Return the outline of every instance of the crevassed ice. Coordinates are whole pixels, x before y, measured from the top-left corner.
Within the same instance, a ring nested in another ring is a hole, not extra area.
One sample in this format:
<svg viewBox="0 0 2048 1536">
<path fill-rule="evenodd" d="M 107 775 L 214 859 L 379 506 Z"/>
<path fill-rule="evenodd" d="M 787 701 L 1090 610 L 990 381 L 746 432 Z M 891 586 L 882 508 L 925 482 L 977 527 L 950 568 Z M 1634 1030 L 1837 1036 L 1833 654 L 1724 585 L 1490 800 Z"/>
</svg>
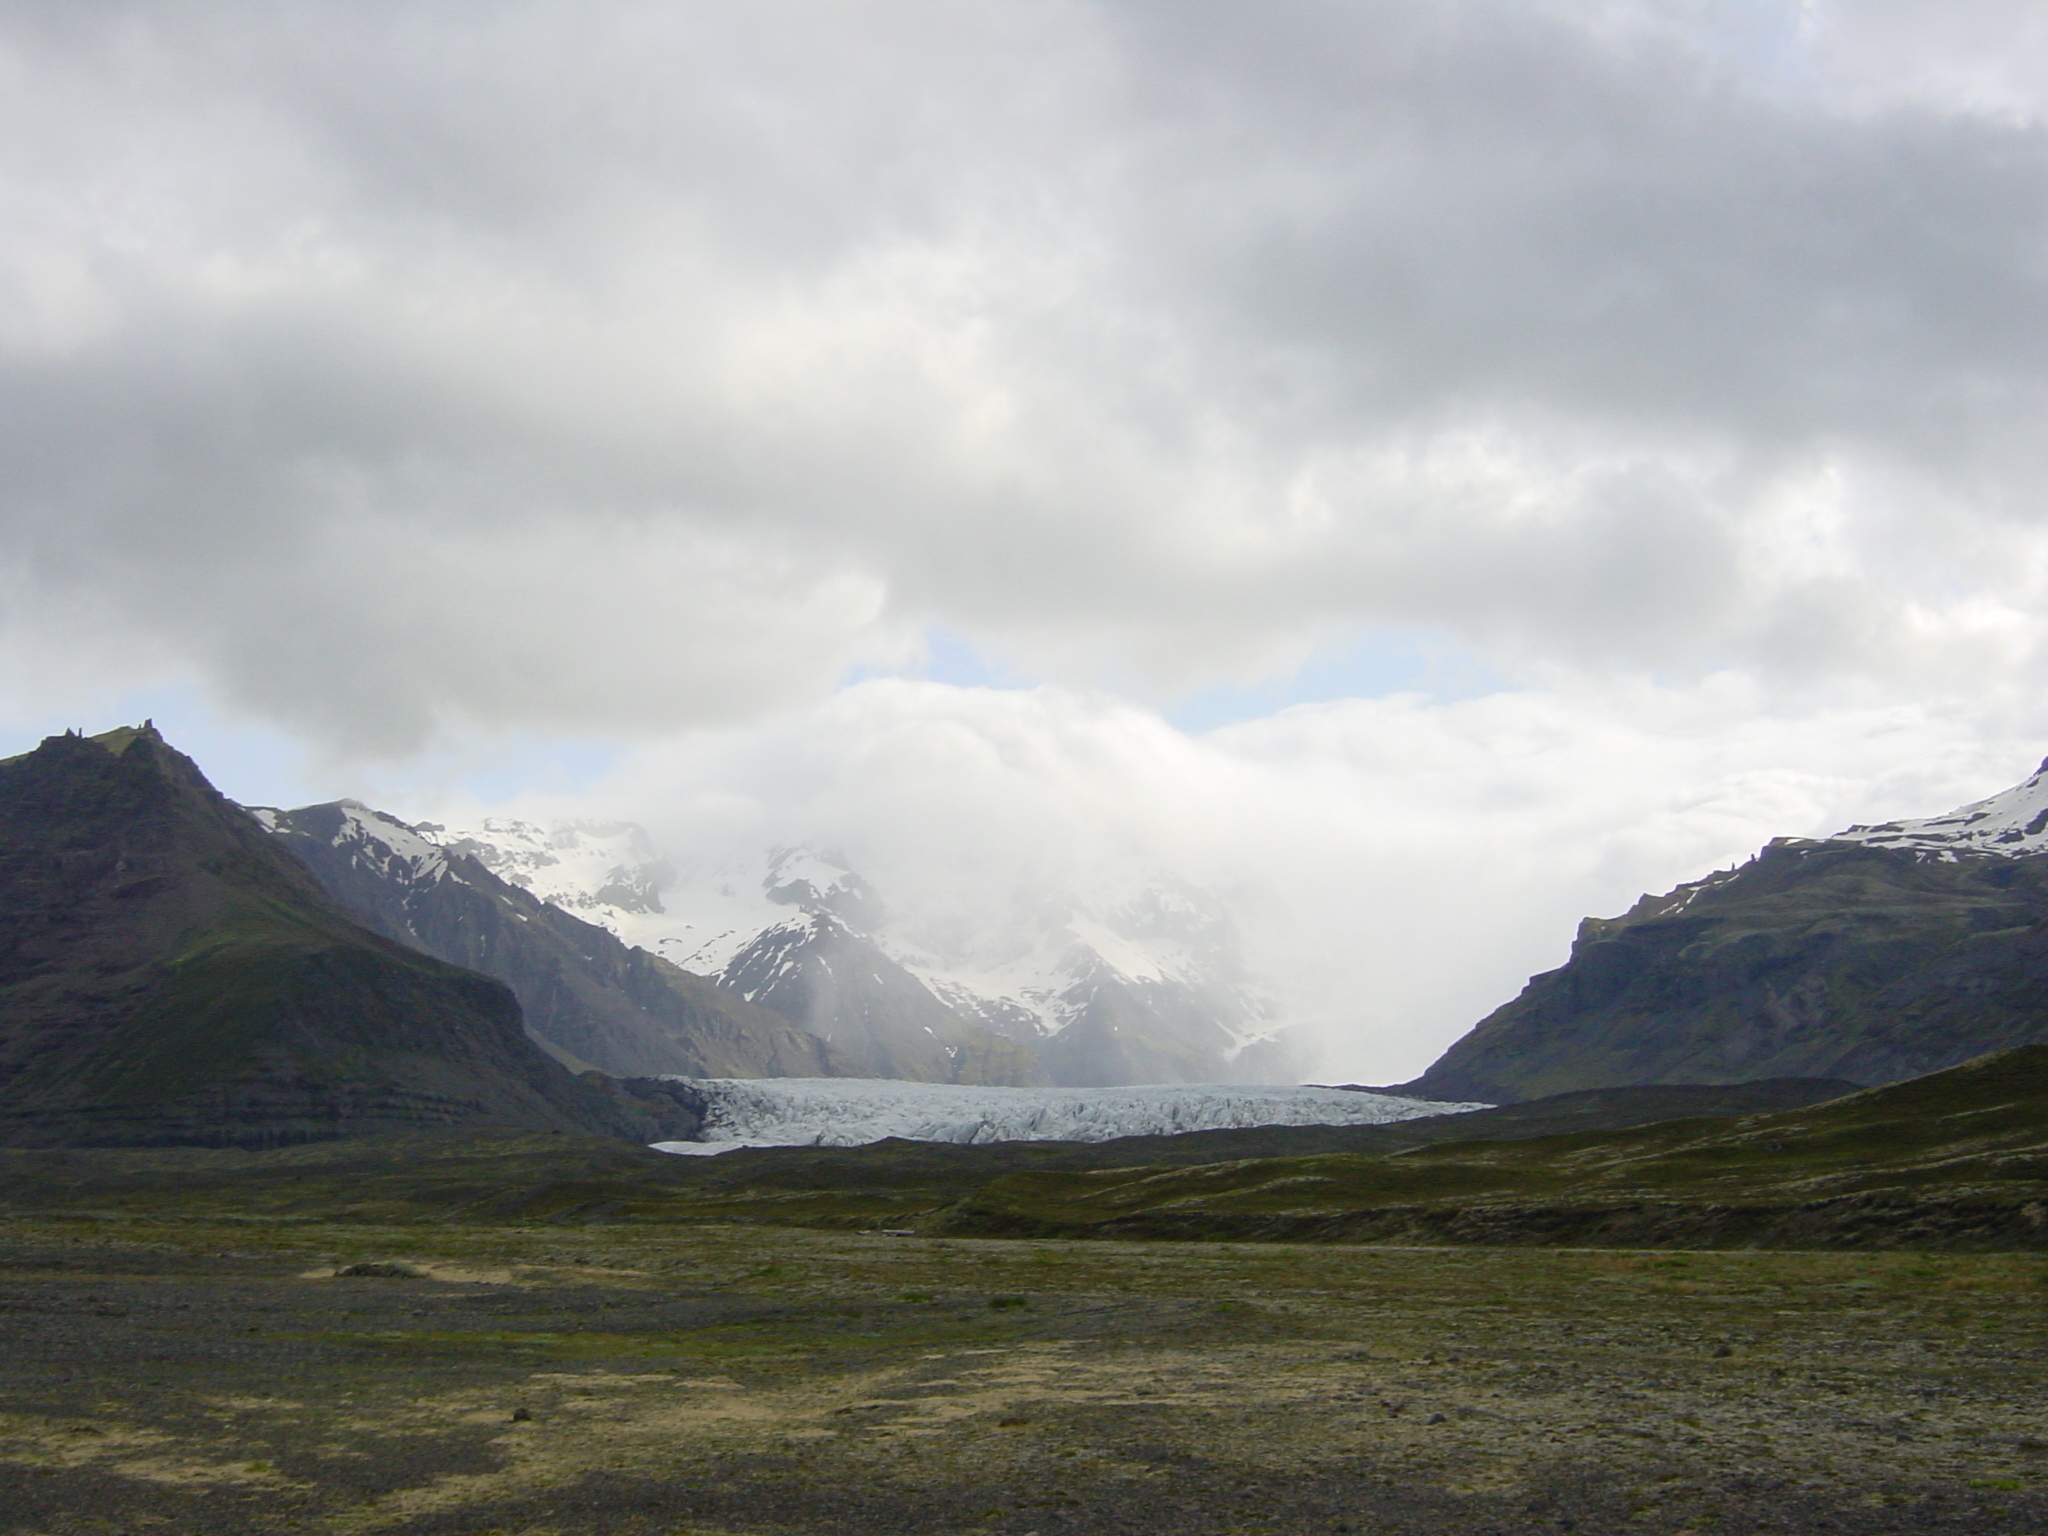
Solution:
<svg viewBox="0 0 2048 1536">
<path fill-rule="evenodd" d="M 1447 1104 L 1356 1091 L 1308 1086 L 1170 1085 L 1090 1088 L 1019 1088 L 966 1086 L 871 1079 L 675 1079 L 701 1091 L 711 1103 L 701 1140 L 653 1143 L 658 1150 L 700 1156 L 747 1146 L 854 1146 L 889 1138 L 974 1144 L 1020 1140 L 1104 1141 L 1120 1137 L 1259 1126 L 1376 1124 L 1489 1107 L 1474 1103 Z"/>
</svg>

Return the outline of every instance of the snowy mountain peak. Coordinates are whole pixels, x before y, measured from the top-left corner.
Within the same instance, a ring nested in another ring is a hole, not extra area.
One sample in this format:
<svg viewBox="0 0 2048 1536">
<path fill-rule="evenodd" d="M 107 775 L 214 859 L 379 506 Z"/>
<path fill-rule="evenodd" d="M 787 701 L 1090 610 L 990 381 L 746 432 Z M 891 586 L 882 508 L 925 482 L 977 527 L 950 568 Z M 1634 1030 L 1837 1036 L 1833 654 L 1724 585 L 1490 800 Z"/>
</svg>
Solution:
<svg viewBox="0 0 2048 1536">
<path fill-rule="evenodd" d="M 772 850 L 761 886 L 769 901 L 811 913 L 831 913 L 863 933 L 881 928 L 887 914 L 874 890 L 840 858 L 805 848 Z"/>
<path fill-rule="evenodd" d="M 1192 1081 L 1286 1077 L 1293 1070 L 1274 1038 L 1273 1005 L 1245 966 L 1235 918 L 1223 895 L 1165 873 L 1113 899 L 1087 900 L 1072 892 L 1047 891 L 999 901 L 884 898 L 847 857 L 825 846 L 800 843 L 669 862 L 637 826 L 569 822 L 551 827 L 495 817 L 467 830 L 422 824 L 417 830 L 449 851 L 473 856 L 500 877 L 687 970 L 710 977 L 842 1045 L 885 1014 L 925 1035 L 1005 1042 L 1059 1082 Z M 977 1071 L 1023 1070 L 992 1056 Z"/>
<path fill-rule="evenodd" d="M 2032 776 L 2010 789 L 1939 816 L 1853 826 L 1825 840 L 1928 852 L 1951 858 L 1963 853 L 2016 857 L 2048 850 L 2048 759 Z"/>
<path fill-rule="evenodd" d="M 639 940 L 620 931 L 611 914 L 662 914 L 661 890 L 671 874 L 643 830 L 635 824 L 573 821 L 547 827 L 511 818 L 486 818 L 476 827 L 468 830 L 421 822 L 416 829 L 452 853 L 472 857 L 508 883 L 523 887 L 541 899 L 613 930 L 631 943 Z"/>
<path fill-rule="evenodd" d="M 300 818 L 326 819 L 332 824 L 321 828 L 325 838 L 360 866 L 403 883 L 438 882 L 449 875 L 446 851 L 415 828 L 353 800 L 343 800 L 295 813 Z M 278 833 L 284 813 L 274 808 L 258 807 L 250 810 L 267 832 Z"/>
</svg>

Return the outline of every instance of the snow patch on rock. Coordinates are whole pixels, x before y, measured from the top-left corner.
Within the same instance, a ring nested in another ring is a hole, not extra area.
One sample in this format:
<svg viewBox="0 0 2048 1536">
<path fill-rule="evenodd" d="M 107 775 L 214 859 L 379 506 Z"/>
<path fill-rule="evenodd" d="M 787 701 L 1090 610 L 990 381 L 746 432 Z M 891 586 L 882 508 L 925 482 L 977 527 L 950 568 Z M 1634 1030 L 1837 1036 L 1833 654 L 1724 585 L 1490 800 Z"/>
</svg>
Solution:
<svg viewBox="0 0 2048 1536">
<path fill-rule="evenodd" d="M 1914 850 L 1951 858 L 1963 853 L 2023 856 L 2048 850 L 2048 760 L 2020 785 L 1939 816 L 1853 826 L 1824 840 Z"/>
</svg>

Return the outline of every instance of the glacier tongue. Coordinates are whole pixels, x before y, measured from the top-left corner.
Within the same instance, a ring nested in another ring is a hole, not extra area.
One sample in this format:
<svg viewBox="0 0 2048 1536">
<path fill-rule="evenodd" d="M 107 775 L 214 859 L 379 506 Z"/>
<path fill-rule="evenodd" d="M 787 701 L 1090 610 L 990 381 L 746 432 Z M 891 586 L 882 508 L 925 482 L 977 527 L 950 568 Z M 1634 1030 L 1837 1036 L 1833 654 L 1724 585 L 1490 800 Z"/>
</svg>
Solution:
<svg viewBox="0 0 2048 1536">
<path fill-rule="evenodd" d="M 1121 1137 L 1260 1126 L 1376 1124 L 1488 1107 L 1480 1104 L 1449 1104 L 1314 1086 L 1163 1085 L 1087 1088 L 975 1087 L 891 1079 L 683 1079 L 710 1101 L 701 1141 L 654 1143 L 662 1152 L 707 1155 L 747 1146 L 855 1146 L 888 1138 L 969 1144 L 1019 1140 L 1103 1141 Z"/>
</svg>

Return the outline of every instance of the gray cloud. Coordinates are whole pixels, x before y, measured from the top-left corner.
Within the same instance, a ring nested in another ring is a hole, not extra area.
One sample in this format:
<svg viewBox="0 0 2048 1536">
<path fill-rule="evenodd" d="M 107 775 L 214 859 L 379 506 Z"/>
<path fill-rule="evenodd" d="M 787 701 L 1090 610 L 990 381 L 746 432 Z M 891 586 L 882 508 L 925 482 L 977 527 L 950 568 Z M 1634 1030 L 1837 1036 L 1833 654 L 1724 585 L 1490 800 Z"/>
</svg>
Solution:
<svg viewBox="0 0 2048 1536">
<path fill-rule="evenodd" d="M 1719 55 L 1653 31 L 1618 36 L 1527 8 L 1465 5 L 1429 8 L 1286 6 L 1236 13 L 1236 26 L 1193 29 L 1162 16 L 1176 59 L 1209 88 L 1178 91 L 1155 177 L 1176 193 L 1144 208 L 1145 274 L 1191 269 L 1190 309 L 1230 295 L 1236 347 L 1304 352 L 1331 386 L 1333 423 L 1468 410 L 1589 412 L 1622 428 L 1703 432 L 1756 449 L 1828 436 L 1950 456 L 1996 413 L 1985 395 L 2017 391 L 2015 417 L 2038 406 L 2044 302 L 2040 265 L 2048 144 L 2035 126 L 1939 112 L 1917 104 L 1845 116 L 1816 95 L 1787 96 Z M 1255 56 L 1289 78 L 1244 68 L 1244 32 L 1266 35 Z"/>
<path fill-rule="evenodd" d="M 1985 6 L 1928 41 L 1911 8 L 1270 4 L 771 4 L 0 6 L 0 592 L 13 593 L 0 636 L 18 676 L 61 653 L 67 677 L 193 676 L 234 705 L 346 750 L 399 753 L 466 729 L 654 731 L 744 718 L 822 695 L 849 666 L 900 661 L 923 624 L 941 622 L 1042 676 L 1185 687 L 1256 671 L 1341 626 L 1408 623 L 1450 632 L 1508 674 L 1750 671 L 1782 690 L 2020 686 L 2038 677 L 2047 201 L 2035 51 L 1991 60 Z"/>
</svg>

